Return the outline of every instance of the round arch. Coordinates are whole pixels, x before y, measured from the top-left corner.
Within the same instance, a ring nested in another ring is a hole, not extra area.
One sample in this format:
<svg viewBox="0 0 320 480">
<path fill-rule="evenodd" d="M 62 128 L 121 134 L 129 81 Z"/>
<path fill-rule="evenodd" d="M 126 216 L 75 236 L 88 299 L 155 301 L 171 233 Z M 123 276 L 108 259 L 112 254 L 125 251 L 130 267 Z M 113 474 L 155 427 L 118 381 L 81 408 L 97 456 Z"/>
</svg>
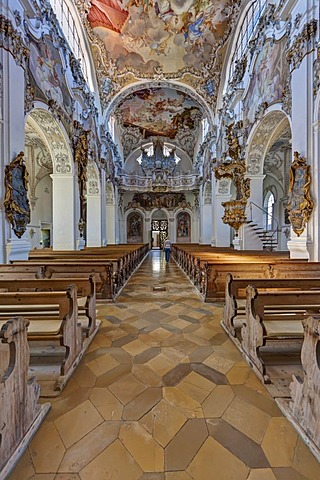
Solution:
<svg viewBox="0 0 320 480">
<path fill-rule="evenodd" d="M 66 133 L 64 128 L 60 122 L 46 109 L 44 104 L 40 104 L 39 106 L 36 105 L 34 109 L 29 112 L 26 121 L 29 121 L 33 127 L 45 140 L 48 148 L 51 153 L 53 166 L 53 174 L 73 174 L 74 172 L 73 157 L 68 136 Z"/>
<path fill-rule="evenodd" d="M 48 109 L 47 106 L 40 102 L 36 102 L 34 109 L 30 111 L 26 119 L 26 129 L 30 126 L 36 136 L 37 134 L 45 146 L 50 155 L 52 163 L 52 171 L 50 185 L 52 189 L 52 210 L 51 225 L 52 235 L 51 244 L 54 250 L 74 250 L 76 247 L 76 241 L 79 236 L 78 227 L 80 200 L 78 204 L 75 202 L 76 192 L 75 172 L 72 152 L 68 136 L 63 126 Z"/>
<path fill-rule="evenodd" d="M 264 158 L 268 150 L 273 143 L 281 134 L 283 132 L 289 128 L 291 129 L 291 123 L 288 117 L 278 106 L 275 105 L 268 109 L 261 121 L 254 126 L 249 135 L 247 143 L 246 156 L 246 170 L 248 175 L 263 175 Z"/>
<path fill-rule="evenodd" d="M 188 95 L 195 101 L 199 104 L 204 115 L 208 120 L 211 129 L 213 126 L 213 113 L 203 98 L 193 89 L 185 84 L 178 82 L 171 81 L 167 80 L 159 80 L 157 81 L 140 81 L 125 87 L 119 92 L 114 96 L 105 112 L 104 119 L 105 123 L 107 124 L 110 116 L 120 103 L 128 96 L 142 89 L 153 88 L 165 88 L 169 89 L 178 90 Z"/>
</svg>

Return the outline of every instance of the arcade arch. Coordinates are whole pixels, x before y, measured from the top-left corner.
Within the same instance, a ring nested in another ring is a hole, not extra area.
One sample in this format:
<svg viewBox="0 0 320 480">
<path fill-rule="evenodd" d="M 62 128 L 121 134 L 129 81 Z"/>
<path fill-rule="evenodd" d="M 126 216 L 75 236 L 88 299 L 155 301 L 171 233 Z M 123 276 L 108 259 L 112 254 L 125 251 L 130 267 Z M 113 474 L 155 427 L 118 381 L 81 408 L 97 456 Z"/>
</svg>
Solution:
<svg viewBox="0 0 320 480">
<path fill-rule="evenodd" d="M 75 180 L 73 159 L 68 137 L 64 129 L 51 113 L 41 105 L 30 112 L 26 120 L 25 128 L 28 157 L 27 161 L 30 177 L 30 182 L 33 186 L 31 193 L 31 205 L 32 209 L 29 235 L 32 241 L 32 247 L 51 246 L 55 249 L 68 250 L 75 250 L 77 233 L 76 227 L 79 204 L 75 202 L 76 184 Z"/>
</svg>

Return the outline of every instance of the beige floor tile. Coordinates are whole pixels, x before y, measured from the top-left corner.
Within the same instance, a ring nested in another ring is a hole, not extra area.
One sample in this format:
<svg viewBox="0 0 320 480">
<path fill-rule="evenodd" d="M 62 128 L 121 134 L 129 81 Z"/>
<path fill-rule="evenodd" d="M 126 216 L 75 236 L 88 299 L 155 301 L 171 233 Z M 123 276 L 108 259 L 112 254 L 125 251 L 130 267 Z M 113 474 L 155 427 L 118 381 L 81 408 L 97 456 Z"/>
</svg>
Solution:
<svg viewBox="0 0 320 480">
<path fill-rule="evenodd" d="M 103 419 L 97 410 L 89 400 L 87 400 L 69 412 L 55 420 L 55 425 L 66 447 L 68 448 L 104 421 Z"/>
<path fill-rule="evenodd" d="M 146 413 L 160 401 L 162 397 L 162 392 L 160 387 L 156 388 L 150 388 L 146 389 L 139 395 L 125 406 L 123 410 L 122 418 L 125 420 L 138 420 L 143 417 Z"/>
<path fill-rule="evenodd" d="M 151 332 L 150 333 L 151 336 L 159 340 L 161 340 L 168 337 L 172 335 L 172 332 L 169 331 L 162 328 L 159 328 Z"/>
<path fill-rule="evenodd" d="M 220 418 L 224 413 L 234 398 L 234 393 L 231 387 L 227 385 L 218 385 L 209 395 L 203 403 L 202 406 L 203 411 L 206 418 Z"/>
<path fill-rule="evenodd" d="M 144 384 L 137 379 L 132 373 L 121 378 L 116 382 L 112 384 L 109 388 L 114 395 L 118 398 L 123 405 L 125 405 L 131 401 L 135 398 L 147 388 Z"/>
<path fill-rule="evenodd" d="M 144 472 L 164 472 L 164 451 L 148 432 L 137 422 L 126 422 L 121 427 L 119 435 L 119 438 L 135 460 Z"/>
<path fill-rule="evenodd" d="M 35 474 L 34 476 L 29 479 L 31 480 L 54 480 L 58 477 L 54 474 Z M 69 480 L 73 480 L 72 478 Z M 78 476 L 77 478 L 79 478 Z"/>
<path fill-rule="evenodd" d="M 161 376 L 157 375 L 148 365 L 143 365 L 138 364 L 140 365 L 133 365 L 132 372 L 137 379 L 145 385 L 149 386 L 150 387 L 157 387 L 162 385 L 162 380 Z"/>
<path fill-rule="evenodd" d="M 177 472 L 170 472 L 166 473 L 165 478 L 165 480 L 192 480 L 192 478 L 188 473 L 183 471 L 181 472 L 175 471 Z"/>
<path fill-rule="evenodd" d="M 206 359 L 205 359 L 203 363 L 208 366 L 224 374 L 228 373 L 232 368 L 234 366 L 235 362 L 231 360 L 225 355 L 220 354 L 217 350 L 215 352 Z"/>
<path fill-rule="evenodd" d="M 182 330 L 187 327 L 190 326 L 190 323 L 185 320 L 181 319 L 176 319 L 171 322 L 171 326 L 172 325 L 177 328 Z"/>
<path fill-rule="evenodd" d="M 94 388 L 89 398 L 92 403 L 104 419 L 113 421 L 121 419 L 123 408 L 123 406 L 120 401 L 116 398 L 108 388 Z"/>
<path fill-rule="evenodd" d="M 277 479 L 272 470 L 273 469 L 266 468 L 264 469 L 252 469 L 247 480 L 277 480 Z"/>
<path fill-rule="evenodd" d="M 203 412 L 201 406 L 199 402 L 195 400 L 187 394 L 175 387 L 164 387 L 163 390 L 163 398 L 173 405 L 189 418 L 203 418 Z"/>
<path fill-rule="evenodd" d="M 139 480 L 143 472 L 142 470 L 119 440 L 116 440 L 106 449 L 84 468 L 79 473 L 81 480 Z"/>
<path fill-rule="evenodd" d="M 80 478 L 78 474 L 73 474 L 67 473 L 69 474 L 59 474 L 53 478 L 55 479 L 53 480 L 80 480 Z M 34 479 L 37 480 L 39 479 Z"/>
<path fill-rule="evenodd" d="M 226 421 L 256 442 L 260 444 L 264 436 L 271 417 L 254 406 L 235 398 L 230 405 L 222 417 Z"/>
<path fill-rule="evenodd" d="M 272 467 L 288 467 L 291 465 L 294 455 L 295 448 L 297 441 L 297 433 L 286 419 L 282 417 L 273 417 L 269 423 L 265 435 L 261 444 L 262 448 Z"/>
<path fill-rule="evenodd" d="M 98 377 L 118 366 L 119 364 L 111 355 L 107 354 L 104 355 L 87 363 L 86 366 Z"/>
<path fill-rule="evenodd" d="M 65 447 L 60 437 L 56 427 L 53 422 L 44 422 L 36 435 L 32 441 L 29 449 L 36 473 L 49 473 L 56 472 L 65 452 Z M 48 448 L 49 444 L 51 448 Z"/>
<path fill-rule="evenodd" d="M 318 480 L 320 477 L 320 464 L 315 458 L 307 447 L 300 438 L 298 438 L 295 450 L 294 458 L 292 464 L 292 468 L 294 469 L 309 480 Z"/>
<path fill-rule="evenodd" d="M 188 468 L 187 471 L 194 480 L 246 480 L 250 469 L 242 462 L 217 442 L 213 438 L 209 437 L 200 449 Z"/>
<path fill-rule="evenodd" d="M 135 356 L 143 352 L 149 348 L 150 347 L 143 342 L 139 340 L 135 340 L 130 343 L 127 344 L 122 347 L 123 349 L 133 356 Z"/>
<path fill-rule="evenodd" d="M 177 385 L 179 389 L 201 404 L 208 396 L 213 389 L 215 388 L 215 384 L 213 384 L 206 379 L 197 374 L 193 372 L 190 374 Z M 207 388 L 203 388 L 200 381 L 196 382 L 196 377 L 198 377 L 204 381 L 203 383 L 208 388 L 208 384 L 212 384 L 210 390 Z"/>
<path fill-rule="evenodd" d="M 174 361 L 170 359 L 166 356 L 162 354 L 159 355 L 148 362 L 148 366 L 158 374 L 158 375 L 163 376 L 168 372 L 174 368 L 176 366 Z"/>
<path fill-rule="evenodd" d="M 29 449 L 25 451 L 25 452 L 22 456 L 19 462 L 10 476 L 9 475 L 10 480 L 30 480 L 34 475 L 35 471 L 32 460 L 31 458 Z"/>
<path fill-rule="evenodd" d="M 149 428 L 152 428 L 152 432 L 154 437 L 161 446 L 164 447 L 170 442 L 175 435 L 181 428 L 187 420 L 187 416 L 180 411 L 168 402 L 163 399 L 158 405 L 153 408 L 150 414 L 152 417 L 149 424 Z"/>
<path fill-rule="evenodd" d="M 231 385 L 236 385 L 243 384 L 248 380 L 249 376 L 251 373 L 251 369 L 247 365 L 245 366 L 239 366 L 238 364 L 231 368 L 231 369 L 226 375 L 226 376 L 228 380 Z"/>
<path fill-rule="evenodd" d="M 105 422 L 101 424 L 66 451 L 65 455 L 60 465 L 59 470 L 62 473 L 78 472 L 81 470 L 113 442 L 115 441 L 118 436 L 120 426 L 120 422 Z"/>
</svg>

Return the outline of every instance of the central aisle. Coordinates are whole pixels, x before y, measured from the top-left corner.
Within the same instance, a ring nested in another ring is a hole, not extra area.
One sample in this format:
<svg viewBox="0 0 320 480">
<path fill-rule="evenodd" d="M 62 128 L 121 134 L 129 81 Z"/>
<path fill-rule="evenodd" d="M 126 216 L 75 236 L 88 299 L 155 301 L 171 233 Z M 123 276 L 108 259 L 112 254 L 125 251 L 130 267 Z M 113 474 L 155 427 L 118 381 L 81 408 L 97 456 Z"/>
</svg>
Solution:
<svg viewBox="0 0 320 480">
<path fill-rule="evenodd" d="M 100 304 L 98 308 L 102 326 L 87 354 L 60 397 L 53 400 L 52 410 L 10 479 L 15 480 L 202 480 L 313 480 L 320 478 L 319 465 L 258 380 L 220 326 L 222 308 L 204 303 L 189 281 L 172 260 L 166 265 L 162 251 L 152 251 L 125 288 L 115 304 Z"/>
</svg>

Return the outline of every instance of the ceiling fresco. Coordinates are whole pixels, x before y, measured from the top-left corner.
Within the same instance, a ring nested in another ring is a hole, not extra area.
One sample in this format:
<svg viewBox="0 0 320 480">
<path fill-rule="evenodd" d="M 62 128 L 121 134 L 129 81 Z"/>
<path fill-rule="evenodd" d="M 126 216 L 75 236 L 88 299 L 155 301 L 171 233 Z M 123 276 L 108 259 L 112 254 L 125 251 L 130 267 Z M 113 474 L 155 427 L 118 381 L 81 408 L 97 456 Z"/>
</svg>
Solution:
<svg viewBox="0 0 320 480">
<path fill-rule="evenodd" d="M 177 72 L 187 66 L 200 69 L 210 61 L 210 56 L 214 47 L 223 37 L 228 25 L 228 0 L 110 0 L 91 0 L 91 6 L 88 16 L 89 23 L 103 41 L 107 50 L 109 57 L 115 60 L 119 69 L 129 65 L 139 68 L 143 73 L 152 72 L 155 67 L 160 66 L 165 73 Z"/>
<path fill-rule="evenodd" d="M 124 127 L 138 127 L 144 139 L 145 138 L 156 135 L 174 139 L 177 135 L 180 129 L 188 131 L 197 129 L 199 122 L 202 118 L 202 114 L 197 103 L 184 93 L 174 89 L 164 88 L 147 88 L 135 92 L 126 97 L 122 103 L 117 107 L 117 116 Z"/>
<path fill-rule="evenodd" d="M 86 17 L 85 24 L 93 47 L 93 54 L 98 72 L 100 88 L 106 96 L 106 102 L 120 89 L 138 79 L 172 79 L 179 80 L 192 87 L 211 104 L 215 102 L 225 44 L 239 11 L 240 0 L 75 0 L 79 7 Z"/>
</svg>

